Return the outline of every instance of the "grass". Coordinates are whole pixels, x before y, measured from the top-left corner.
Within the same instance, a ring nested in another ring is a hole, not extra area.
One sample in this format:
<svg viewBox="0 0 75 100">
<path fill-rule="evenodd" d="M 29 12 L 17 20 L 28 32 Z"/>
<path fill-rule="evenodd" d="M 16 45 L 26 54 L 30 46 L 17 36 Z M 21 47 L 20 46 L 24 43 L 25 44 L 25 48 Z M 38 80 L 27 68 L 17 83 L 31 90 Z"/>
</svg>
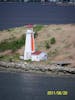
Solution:
<svg viewBox="0 0 75 100">
<path fill-rule="evenodd" d="M 41 30 L 44 26 L 42 25 L 37 25 L 33 27 L 34 32 L 37 32 Z"/>
<path fill-rule="evenodd" d="M 34 33 L 35 31 L 34 38 L 36 38 L 38 37 L 38 31 L 39 31 L 45 26 L 41 25 L 37 25 L 33 27 Z"/>
<path fill-rule="evenodd" d="M 65 48 L 69 48 L 73 45 L 72 44 L 66 43 L 64 47 Z"/>
<path fill-rule="evenodd" d="M 61 30 L 62 28 L 61 27 L 57 27 L 56 30 Z"/>
<path fill-rule="evenodd" d="M 57 55 L 58 53 L 57 49 L 52 50 L 54 51 L 49 51 L 48 54 L 49 57 L 53 57 Z"/>
<path fill-rule="evenodd" d="M 19 55 L 20 54 L 16 53 L 12 55 L 2 55 L 0 56 L 0 60 L 5 61 L 10 61 L 10 62 L 19 60 Z"/>
<path fill-rule="evenodd" d="M 20 27 L 10 28 L 5 31 L 11 32 L 15 32 L 20 31 L 25 29 L 25 27 L 23 26 Z"/>
<path fill-rule="evenodd" d="M 12 28 L 10 28 L 6 31 L 11 32 L 15 30 Z"/>
<path fill-rule="evenodd" d="M 55 37 L 53 37 L 45 41 L 45 48 L 48 49 L 52 47 L 50 46 L 56 43 L 56 41 Z"/>
<path fill-rule="evenodd" d="M 49 41 L 45 41 L 45 45 L 46 49 L 49 49 L 51 47 Z"/>
<path fill-rule="evenodd" d="M 6 50 L 10 50 L 15 51 L 20 48 L 25 44 L 25 36 L 23 35 L 18 39 L 10 39 L 12 40 L 8 39 L 10 40 L 5 40 L 0 43 L 0 52 L 2 52 Z"/>
</svg>

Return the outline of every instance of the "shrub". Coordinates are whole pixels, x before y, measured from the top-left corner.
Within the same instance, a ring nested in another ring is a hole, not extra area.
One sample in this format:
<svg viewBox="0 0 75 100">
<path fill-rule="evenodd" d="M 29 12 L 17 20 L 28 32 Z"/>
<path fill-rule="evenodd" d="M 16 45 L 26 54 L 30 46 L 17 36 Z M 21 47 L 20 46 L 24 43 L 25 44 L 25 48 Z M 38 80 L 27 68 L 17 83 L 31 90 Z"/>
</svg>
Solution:
<svg viewBox="0 0 75 100">
<path fill-rule="evenodd" d="M 1 60 L 5 57 L 3 55 L 0 55 L 0 60 Z"/>
<path fill-rule="evenodd" d="M 23 34 L 19 39 L 15 39 L 10 41 L 9 40 L 5 40 L 0 43 L 0 52 L 7 50 L 10 50 L 15 51 L 20 48 L 25 44 L 25 36 Z"/>
<path fill-rule="evenodd" d="M 43 25 L 37 25 L 33 27 L 33 30 L 36 32 L 40 31 L 43 27 Z"/>
<path fill-rule="evenodd" d="M 34 33 L 35 31 L 34 38 L 36 38 L 38 37 L 38 31 L 40 31 L 43 27 L 43 25 L 37 25 L 33 27 Z"/>
<path fill-rule="evenodd" d="M 49 49 L 50 47 L 49 41 L 46 41 L 45 44 L 46 49 Z"/>
<path fill-rule="evenodd" d="M 35 31 L 34 38 L 37 38 L 38 37 L 38 33 L 36 32 Z"/>
<path fill-rule="evenodd" d="M 55 44 L 56 42 L 56 40 L 53 36 L 50 40 L 51 45 L 52 44 Z"/>
</svg>

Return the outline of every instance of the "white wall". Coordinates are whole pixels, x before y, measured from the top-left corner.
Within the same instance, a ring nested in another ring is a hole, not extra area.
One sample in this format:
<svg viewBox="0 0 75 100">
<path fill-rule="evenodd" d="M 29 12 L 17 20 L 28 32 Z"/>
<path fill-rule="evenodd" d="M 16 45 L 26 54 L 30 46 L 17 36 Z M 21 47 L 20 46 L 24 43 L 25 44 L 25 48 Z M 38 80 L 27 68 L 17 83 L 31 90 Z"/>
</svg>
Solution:
<svg viewBox="0 0 75 100">
<path fill-rule="evenodd" d="M 43 52 L 38 55 L 32 55 L 32 61 L 38 61 L 43 60 L 47 60 L 47 54 Z"/>
<path fill-rule="evenodd" d="M 27 30 L 26 35 L 26 37 L 25 47 L 24 54 L 24 60 L 27 60 L 31 58 L 31 35 L 30 30 Z M 29 32 L 29 33 L 28 34 L 28 32 Z"/>
<path fill-rule="evenodd" d="M 40 61 L 39 55 L 32 55 L 32 61 Z"/>
</svg>

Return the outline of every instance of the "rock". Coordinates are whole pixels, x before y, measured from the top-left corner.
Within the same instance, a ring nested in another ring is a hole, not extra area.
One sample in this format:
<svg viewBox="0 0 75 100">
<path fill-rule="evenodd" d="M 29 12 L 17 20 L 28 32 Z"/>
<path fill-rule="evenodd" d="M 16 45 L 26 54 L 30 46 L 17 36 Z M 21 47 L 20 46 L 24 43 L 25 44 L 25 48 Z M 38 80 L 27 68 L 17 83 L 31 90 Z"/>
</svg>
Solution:
<svg viewBox="0 0 75 100">
<path fill-rule="evenodd" d="M 50 65 L 44 66 L 46 65 L 38 65 L 30 64 L 23 62 L 6 62 L 0 61 L 0 65 L 1 67 L 10 68 L 21 69 L 25 71 L 34 71 L 32 70 L 36 71 L 40 71 L 43 72 L 47 71 L 50 72 L 54 72 L 58 73 L 61 72 L 66 73 L 75 74 L 75 68 L 71 67 L 62 67 L 59 65 L 52 64 Z"/>
</svg>

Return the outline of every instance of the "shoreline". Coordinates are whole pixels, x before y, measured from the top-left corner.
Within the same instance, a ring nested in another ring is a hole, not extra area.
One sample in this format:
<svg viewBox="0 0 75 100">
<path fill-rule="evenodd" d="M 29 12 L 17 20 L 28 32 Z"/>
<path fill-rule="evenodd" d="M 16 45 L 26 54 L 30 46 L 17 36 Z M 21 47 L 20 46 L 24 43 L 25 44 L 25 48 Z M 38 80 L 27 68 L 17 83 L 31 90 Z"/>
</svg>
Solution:
<svg viewBox="0 0 75 100">
<path fill-rule="evenodd" d="M 6 69 L 1 69 L 1 66 L 0 68 L 0 73 L 4 73 L 17 74 L 32 74 L 38 76 L 40 75 L 41 77 L 41 75 L 45 77 L 46 76 L 52 77 L 65 78 L 75 78 L 75 74 L 63 73 L 59 72 L 61 73 L 57 73 L 53 72 L 55 73 L 48 72 L 34 71 L 25 71 L 20 69 L 18 70 L 14 69 L 10 69 L 4 68 Z"/>
<path fill-rule="evenodd" d="M 63 67 L 58 65 L 51 64 L 51 65 L 44 66 L 46 65 L 40 65 L 40 66 L 32 64 L 27 64 L 23 62 L 6 62 L 0 61 L 0 72 L 13 72 L 20 73 L 18 72 L 23 73 L 27 72 L 31 73 L 35 73 L 36 75 L 36 73 L 41 74 L 39 73 L 44 74 L 45 74 L 53 76 L 65 76 L 63 77 L 68 76 L 75 76 L 75 68 L 65 67 L 67 66 Z"/>
</svg>

